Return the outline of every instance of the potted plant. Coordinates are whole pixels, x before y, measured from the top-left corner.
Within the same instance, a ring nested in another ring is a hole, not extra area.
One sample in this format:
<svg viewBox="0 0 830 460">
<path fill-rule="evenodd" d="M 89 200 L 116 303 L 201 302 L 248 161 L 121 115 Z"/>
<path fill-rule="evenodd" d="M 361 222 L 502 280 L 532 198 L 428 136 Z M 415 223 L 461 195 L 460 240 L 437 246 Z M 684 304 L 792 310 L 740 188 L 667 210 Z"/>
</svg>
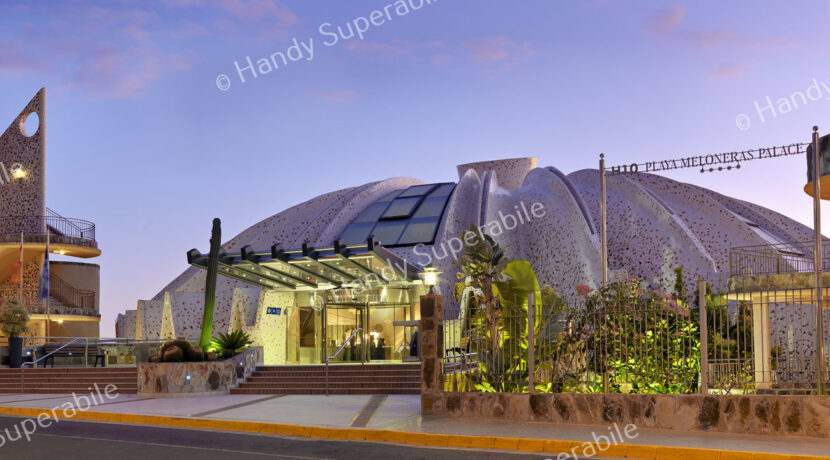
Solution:
<svg viewBox="0 0 830 460">
<path fill-rule="evenodd" d="M 22 359 L 23 338 L 20 336 L 29 332 L 28 321 L 29 323 L 29 313 L 19 300 L 15 299 L 10 299 L 5 301 L 0 312 L 0 330 L 8 337 L 9 347 L 9 364 L 10 368 L 21 368 L 23 357 Z"/>
</svg>

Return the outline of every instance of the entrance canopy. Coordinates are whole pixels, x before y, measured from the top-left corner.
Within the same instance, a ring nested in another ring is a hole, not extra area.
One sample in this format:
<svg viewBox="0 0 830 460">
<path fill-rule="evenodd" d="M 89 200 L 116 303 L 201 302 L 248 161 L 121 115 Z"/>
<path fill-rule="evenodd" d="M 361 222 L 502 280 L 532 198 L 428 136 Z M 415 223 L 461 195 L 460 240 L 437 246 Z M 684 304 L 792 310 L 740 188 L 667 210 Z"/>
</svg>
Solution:
<svg viewBox="0 0 830 460">
<path fill-rule="evenodd" d="M 306 242 L 298 249 L 285 249 L 279 243 L 266 250 L 255 250 L 246 245 L 237 253 L 219 253 L 218 272 L 225 276 L 269 289 L 298 290 L 314 290 L 364 286 L 421 284 L 419 274 L 421 270 L 380 245 L 376 238 L 369 238 L 365 244 L 347 245 L 340 240 L 334 242 L 332 246 L 316 248 Z M 188 264 L 207 270 L 208 255 L 193 249 L 187 253 Z"/>
</svg>

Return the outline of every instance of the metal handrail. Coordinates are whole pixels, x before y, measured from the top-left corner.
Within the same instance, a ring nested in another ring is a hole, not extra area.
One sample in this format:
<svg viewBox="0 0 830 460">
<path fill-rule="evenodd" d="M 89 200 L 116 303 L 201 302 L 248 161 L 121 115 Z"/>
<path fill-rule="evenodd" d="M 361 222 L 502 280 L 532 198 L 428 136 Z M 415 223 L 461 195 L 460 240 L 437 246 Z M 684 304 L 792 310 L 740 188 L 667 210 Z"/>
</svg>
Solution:
<svg viewBox="0 0 830 460">
<path fill-rule="evenodd" d="M 79 337 L 74 339 L 74 340 L 65 344 L 49 353 L 38 359 L 34 361 L 22 363 L 21 368 L 21 381 L 20 392 L 24 394 L 25 386 L 25 369 L 28 364 L 34 367 L 37 363 L 59 351 L 64 348 L 76 342 L 86 338 Z M 88 339 L 87 342 L 88 345 Z"/>
<path fill-rule="evenodd" d="M 51 243 L 66 243 L 92 247 L 97 247 L 95 232 L 95 223 L 81 219 L 67 218 L 57 215 L 47 215 L 43 216 L 9 216 L 0 218 L 0 242 L 20 242 L 20 233 L 24 233 L 24 242 L 46 243 L 47 232 L 51 237 Z"/>
<path fill-rule="evenodd" d="M 345 347 L 352 339 L 362 328 L 357 328 L 343 343 L 335 353 L 325 359 L 325 374 L 326 396 L 329 396 L 329 380 L 328 365 L 330 360 L 336 358 Z M 365 364 L 364 353 L 361 353 L 361 365 Z"/>
<path fill-rule="evenodd" d="M 95 309 L 96 291 L 78 289 L 70 284 L 54 273 L 50 273 L 50 295 L 72 308 L 91 309 Z"/>
</svg>

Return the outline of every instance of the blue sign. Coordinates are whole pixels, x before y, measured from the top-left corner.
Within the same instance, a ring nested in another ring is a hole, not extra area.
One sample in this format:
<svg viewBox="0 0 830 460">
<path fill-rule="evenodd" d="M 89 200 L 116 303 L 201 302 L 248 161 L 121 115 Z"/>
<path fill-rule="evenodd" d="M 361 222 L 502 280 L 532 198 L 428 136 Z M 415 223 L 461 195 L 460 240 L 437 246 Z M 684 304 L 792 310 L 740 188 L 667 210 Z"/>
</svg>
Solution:
<svg viewBox="0 0 830 460">
<path fill-rule="evenodd" d="M 282 308 L 274 307 L 267 307 L 266 314 L 271 315 L 280 315 L 282 312 Z"/>
</svg>

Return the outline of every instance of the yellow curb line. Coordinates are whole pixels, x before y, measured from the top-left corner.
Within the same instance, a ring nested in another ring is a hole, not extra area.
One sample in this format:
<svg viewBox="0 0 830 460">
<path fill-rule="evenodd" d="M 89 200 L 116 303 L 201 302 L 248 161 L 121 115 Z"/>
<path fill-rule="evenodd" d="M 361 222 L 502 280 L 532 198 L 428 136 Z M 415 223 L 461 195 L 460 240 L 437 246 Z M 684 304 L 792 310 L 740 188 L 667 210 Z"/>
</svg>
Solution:
<svg viewBox="0 0 830 460">
<path fill-rule="evenodd" d="M 55 409 L 53 414 L 59 419 L 72 419 L 122 423 L 254 433 L 263 433 L 297 437 L 307 437 L 321 439 L 369 441 L 435 447 L 494 449 L 554 453 L 574 453 L 590 457 L 596 455 L 644 460 L 809 460 L 830 459 L 826 456 L 793 455 L 697 448 L 625 444 L 605 445 L 588 442 L 525 438 L 454 435 L 355 428 L 332 428 L 270 423 L 131 414 L 77 411 L 70 417 L 63 410 Z M 48 409 L 0 406 L 0 415 L 8 415 L 28 417 L 37 417 L 42 414 L 52 417 L 53 409 Z"/>
</svg>

